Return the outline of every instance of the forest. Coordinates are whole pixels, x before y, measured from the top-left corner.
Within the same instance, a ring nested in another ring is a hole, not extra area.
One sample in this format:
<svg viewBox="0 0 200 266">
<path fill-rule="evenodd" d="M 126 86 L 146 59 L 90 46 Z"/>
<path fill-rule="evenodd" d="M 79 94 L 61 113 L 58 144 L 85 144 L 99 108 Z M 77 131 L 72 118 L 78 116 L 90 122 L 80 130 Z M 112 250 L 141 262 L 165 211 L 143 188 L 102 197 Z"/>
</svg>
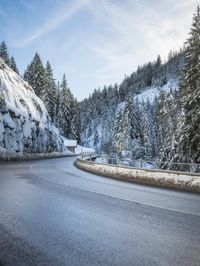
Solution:
<svg viewBox="0 0 200 266">
<path fill-rule="evenodd" d="M 182 48 L 178 51 L 170 51 L 167 60 L 163 60 L 159 54 L 155 61 L 146 63 L 140 66 L 130 75 L 125 77 L 121 84 L 106 85 L 102 88 L 95 89 L 89 97 L 79 102 L 73 95 L 67 83 L 66 74 L 60 82 L 55 79 L 51 65 L 48 60 L 44 66 L 40 56 L 37 52 L 21 77 L 32 86 L 36 95 L 43 101 L 51 119 L 62 135 L 69 139 L 76 139 L 83 145 L 96 148 L 97 151 L 109 154 L 118 153 L 121 146 L 123 156 L 134 160 L 141 159 L 148 161 L 159 159 L 165 168 L 165 162 L 200 163 L 200 50 L 200 8 L 198 7 L 193 19 L 190 34 Z M 9 67 L 19 74 L 18 68 L 14 58 L 9 55 L 6 43 L 3 41 L 0 46 L 0 56 Z"/>
</svg>

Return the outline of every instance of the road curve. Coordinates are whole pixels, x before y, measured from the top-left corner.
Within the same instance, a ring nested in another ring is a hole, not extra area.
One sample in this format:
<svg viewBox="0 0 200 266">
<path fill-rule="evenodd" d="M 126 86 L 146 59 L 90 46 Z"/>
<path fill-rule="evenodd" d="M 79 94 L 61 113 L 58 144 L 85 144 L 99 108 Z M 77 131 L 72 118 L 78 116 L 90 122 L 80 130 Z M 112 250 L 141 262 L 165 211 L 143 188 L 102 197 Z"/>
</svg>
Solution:
<svg viewBox="0 0 200 266">
<path fill-rule="evenodd" d="M 141 266 L 150 265 L 156 266 L 175 265 L 187 266 L 200 265 L 200 196 L 196 194 L 180 192 L 164 189 L 156 188 L 115 180 L 93 175 L 77 169 L 73 165 L 75 158 L 69 158 L 22 162 L 8 162 L 0 163 L 0 265 L 84 265 L 120 265 L 137 265 Z"/>
</svg>

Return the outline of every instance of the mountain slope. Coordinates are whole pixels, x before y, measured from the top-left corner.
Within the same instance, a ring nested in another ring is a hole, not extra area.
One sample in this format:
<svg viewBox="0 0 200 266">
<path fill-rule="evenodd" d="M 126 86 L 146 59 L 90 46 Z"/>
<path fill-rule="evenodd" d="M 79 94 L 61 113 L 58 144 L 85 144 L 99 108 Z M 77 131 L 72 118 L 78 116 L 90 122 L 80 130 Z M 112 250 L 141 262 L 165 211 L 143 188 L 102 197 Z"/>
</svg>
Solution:
<svg viewBox="0 0 200 266">
<path fill-rule="evenodd" d="M 162 62 L 160 55 L 156 61 L 150 62 L 138 67 L 137 71 L 126 77 L 118 87 L 118 84 L 106 86 L 101 90 L 96 90 L 87 98 L 80 103 L 81 115 L 81 143 L 97 150 L 106 152 L 108 154 L 112 154 L 118 152 L 121 145 L 122 152 L 126 157 L 133 158 L 144 158 L 149 160 L 166 157 L 169 152 L 172 148 L 173 141 L 176 137 L 176 131 L 179 121 L 181 110 L 178 98 L 180 97 L 180 79 L 185 60 L 185 51 L 181 49 L 179 52 L 170 52 L 167 61 Z"/>
<path fill-rule="evenodd" d="M 0 59 L 0 148 L 5 149 L 11 152 L 16 152 L 21 154 L 30 153 L 46 153 L 56 151 L 63 151 L 64 148 L 62 139 L 57 128 L 55 128 L 52 124 L 46 109 L 43 103 L 35 94 L 30 86 Z"/>
<path fill-rule="evenodd" d="M 91 120 L 89 126 L 82 132 L 81 136 L 82 144 L 92 148 L 96 148 L 100 150 L 102 147 L 102 145 L 107 145 L 114 132 L 114 126 L 116 111 L 120 111 L 123 112 L 125 107 L 125 101 L 123 101 L 113 107 L 108 104 L 104 109 L 104 112 L 102 116 L 97 116 L 95 119 Z M 149 86 L 143 89 L 141 93 L 133 96 L 133 101 L 138 103 L 139 107 L 143 104 L 147 104 L 148 100 L 152 106 L 157 96 L 158 98 L 161 91 L 166 93 L 174 92 L 179 90 L 179 84 L 178 79 L 169 79 L 166 85 L 160 86 Z"/>
</svg>

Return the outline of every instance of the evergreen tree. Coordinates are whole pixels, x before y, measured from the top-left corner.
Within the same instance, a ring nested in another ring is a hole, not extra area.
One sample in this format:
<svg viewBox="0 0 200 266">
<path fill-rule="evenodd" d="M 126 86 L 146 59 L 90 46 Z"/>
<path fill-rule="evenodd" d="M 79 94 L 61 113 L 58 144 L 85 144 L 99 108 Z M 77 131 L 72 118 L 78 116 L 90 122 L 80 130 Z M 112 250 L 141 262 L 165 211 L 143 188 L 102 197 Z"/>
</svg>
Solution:
<svg viewBox="0 0 200 266">
<path fill-rule="evenodd" d="M 14 71 L 19 75 L 19 71 L 16 64 L 14 57 L 11 57 L 10 60 L 10 68 Z"/>
<path fill-rule="evenodd" d="M 57 127 L 59 127 L 58 122 L 58 116 L 60 104 L 61 95 L 61 91 L 60 84 L 61 83 L 57 82 L 56 89 L 56 116 L 55 114 L 56 119 L 55 123 Z"/>
<path fill-rule="evenodd" d="M 45 100 L 46 95 L 45 86 L 45 69 L 43 65 L 40 57 L 38 53 L 36 53 L 30 65 L 28 66 L 26 71 L 24 75 L 27 82 L 31 85 L 35 92 L 37 96 L 41 98 L 44 102 Z"/>
<path fill-rule="evenodd" d="M 53 77 L 53 72 L 50 64 L 48 60 L 47 62 L 45 72 L 44 86 L 44 90 L 43 99 L 48 112 L 53 122 L 57 121 L 56 120 L 56 112 L 57 98 L 56 100 L 57 94 L 55 81 Z"/>
<path fill-rule="evenodd" d="M 118 109 L 115 116 L 114 129 L 114 146 L 118 147 L 119 149 L 120 143 L 122 143 L 123 139 L 123 115 L 121 110 L 119 109 Z"/>
<path fill-rule="evenodd" d="M 126 99 L 124 111 L 124 126 L 123 139 L 124 137 L 123 145 L 127 155 L 132 157 L 135 159 L 137 159 L 142 156 L 144 151 L 141 147 L 141 136 L 140 129 L 139 124 L 140 126 L 140 121 L 138 113 L 137 113 L 133 103 L 133 99 L 131 96 Z"/>
<path fill-rule="evenodd" d="M 198 6 L 193 18 L 193 22 L 191 28 L 190 35 L 186 43 L 185 50 L 186 48 L 186 54 L 185 65 L 183 71 L 181 82 L 181 101 L 184 113 L 184 121 L 182 125 L 180 132 L 180 143 L 178 148 L 179 160 L 186 162 L 200 162 L 200 7 Z"/>
<path fill-rule="evenodd" d="M 136 109 L 133 104 L 133 99 L 130 95 L 126 100 L 125 104 L 124 113 L 124 121 L 126 129 L 128 133 L 129 136 L 130 134 L 131 139 L 135 139 L 139 140 L 140 138 L 140 131 L 139 127 L 140 121 L 138 114 L 136 111 Z"/>
<path fill-rule="evenodd" d="M 10 63 L 10 61 L 7 47 L 5 42 L 3 41 L 0 46 L 0 56 L 4 61 L 8 66 Z"/>
<path fill-rule="evenodd" d="M 150 160 L 153 158 L 155 158 L 155 141 L 156 143 L 155 136 L 154 125 L 152 108 L 150 103 L 148 99 L 146 103 L 144 102 L 142 103 L 141 112 L 141 123 L 140 128 L 141 126 L 142 142 L 143 147 L 144 145 L 145 153 L 145 159 Z"/>
<path fill-rule="evenodd" d="M 72 104 L 72 100 L 73 98 L 69 88 L 68 87 L 66 78 L 64 73 L 63 78 L 60 88 L 61 86 L 60 99 L 59 108 L 57 120 L 58 126 L 62 134 L 66 137 L 70 137 L 71 117 L 72 119 L 71 110 Z"/>
<path fill-rule="evenodd" d="M 25 71 L 24 72 L 23 79 L 28 82 L 29 82 L 30 78 L 30 66 L 29 63 Z"/>
<path fill-rule="evenodd" d="M 81 124 L 80 117 L 80 108 L 78 103 L 76 99 L 73 99 L 72 106 L 71 115 L 72 113 L 71 117 L 72 116 L 70 123 L 70 138 L 72 139 L 76 139 L 80 144 L 80 128 Z"/>
</svg>

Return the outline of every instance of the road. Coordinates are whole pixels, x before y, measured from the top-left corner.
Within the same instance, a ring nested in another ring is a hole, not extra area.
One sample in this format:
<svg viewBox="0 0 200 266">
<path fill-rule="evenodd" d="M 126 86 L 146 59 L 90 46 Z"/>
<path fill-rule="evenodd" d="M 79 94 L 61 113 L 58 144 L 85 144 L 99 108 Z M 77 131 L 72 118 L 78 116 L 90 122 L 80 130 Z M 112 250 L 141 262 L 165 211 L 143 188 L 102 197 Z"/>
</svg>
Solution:
<svg viewBox="0 0 200 266">
<path fill-rule="evenodd" d="M 90 174 L 77 169 L 73 166 L 74 158 L 70 158 L 23 162 L 8 162 L 0 163 L 0 265 L 55 265 L 76 265 L 81 266 L 94 265 L 128 265 L 155 266 L 176 265 L 187 266 L 200 265 L 200 195 L 150 187 L 111 179 Z"/>
</svg>

